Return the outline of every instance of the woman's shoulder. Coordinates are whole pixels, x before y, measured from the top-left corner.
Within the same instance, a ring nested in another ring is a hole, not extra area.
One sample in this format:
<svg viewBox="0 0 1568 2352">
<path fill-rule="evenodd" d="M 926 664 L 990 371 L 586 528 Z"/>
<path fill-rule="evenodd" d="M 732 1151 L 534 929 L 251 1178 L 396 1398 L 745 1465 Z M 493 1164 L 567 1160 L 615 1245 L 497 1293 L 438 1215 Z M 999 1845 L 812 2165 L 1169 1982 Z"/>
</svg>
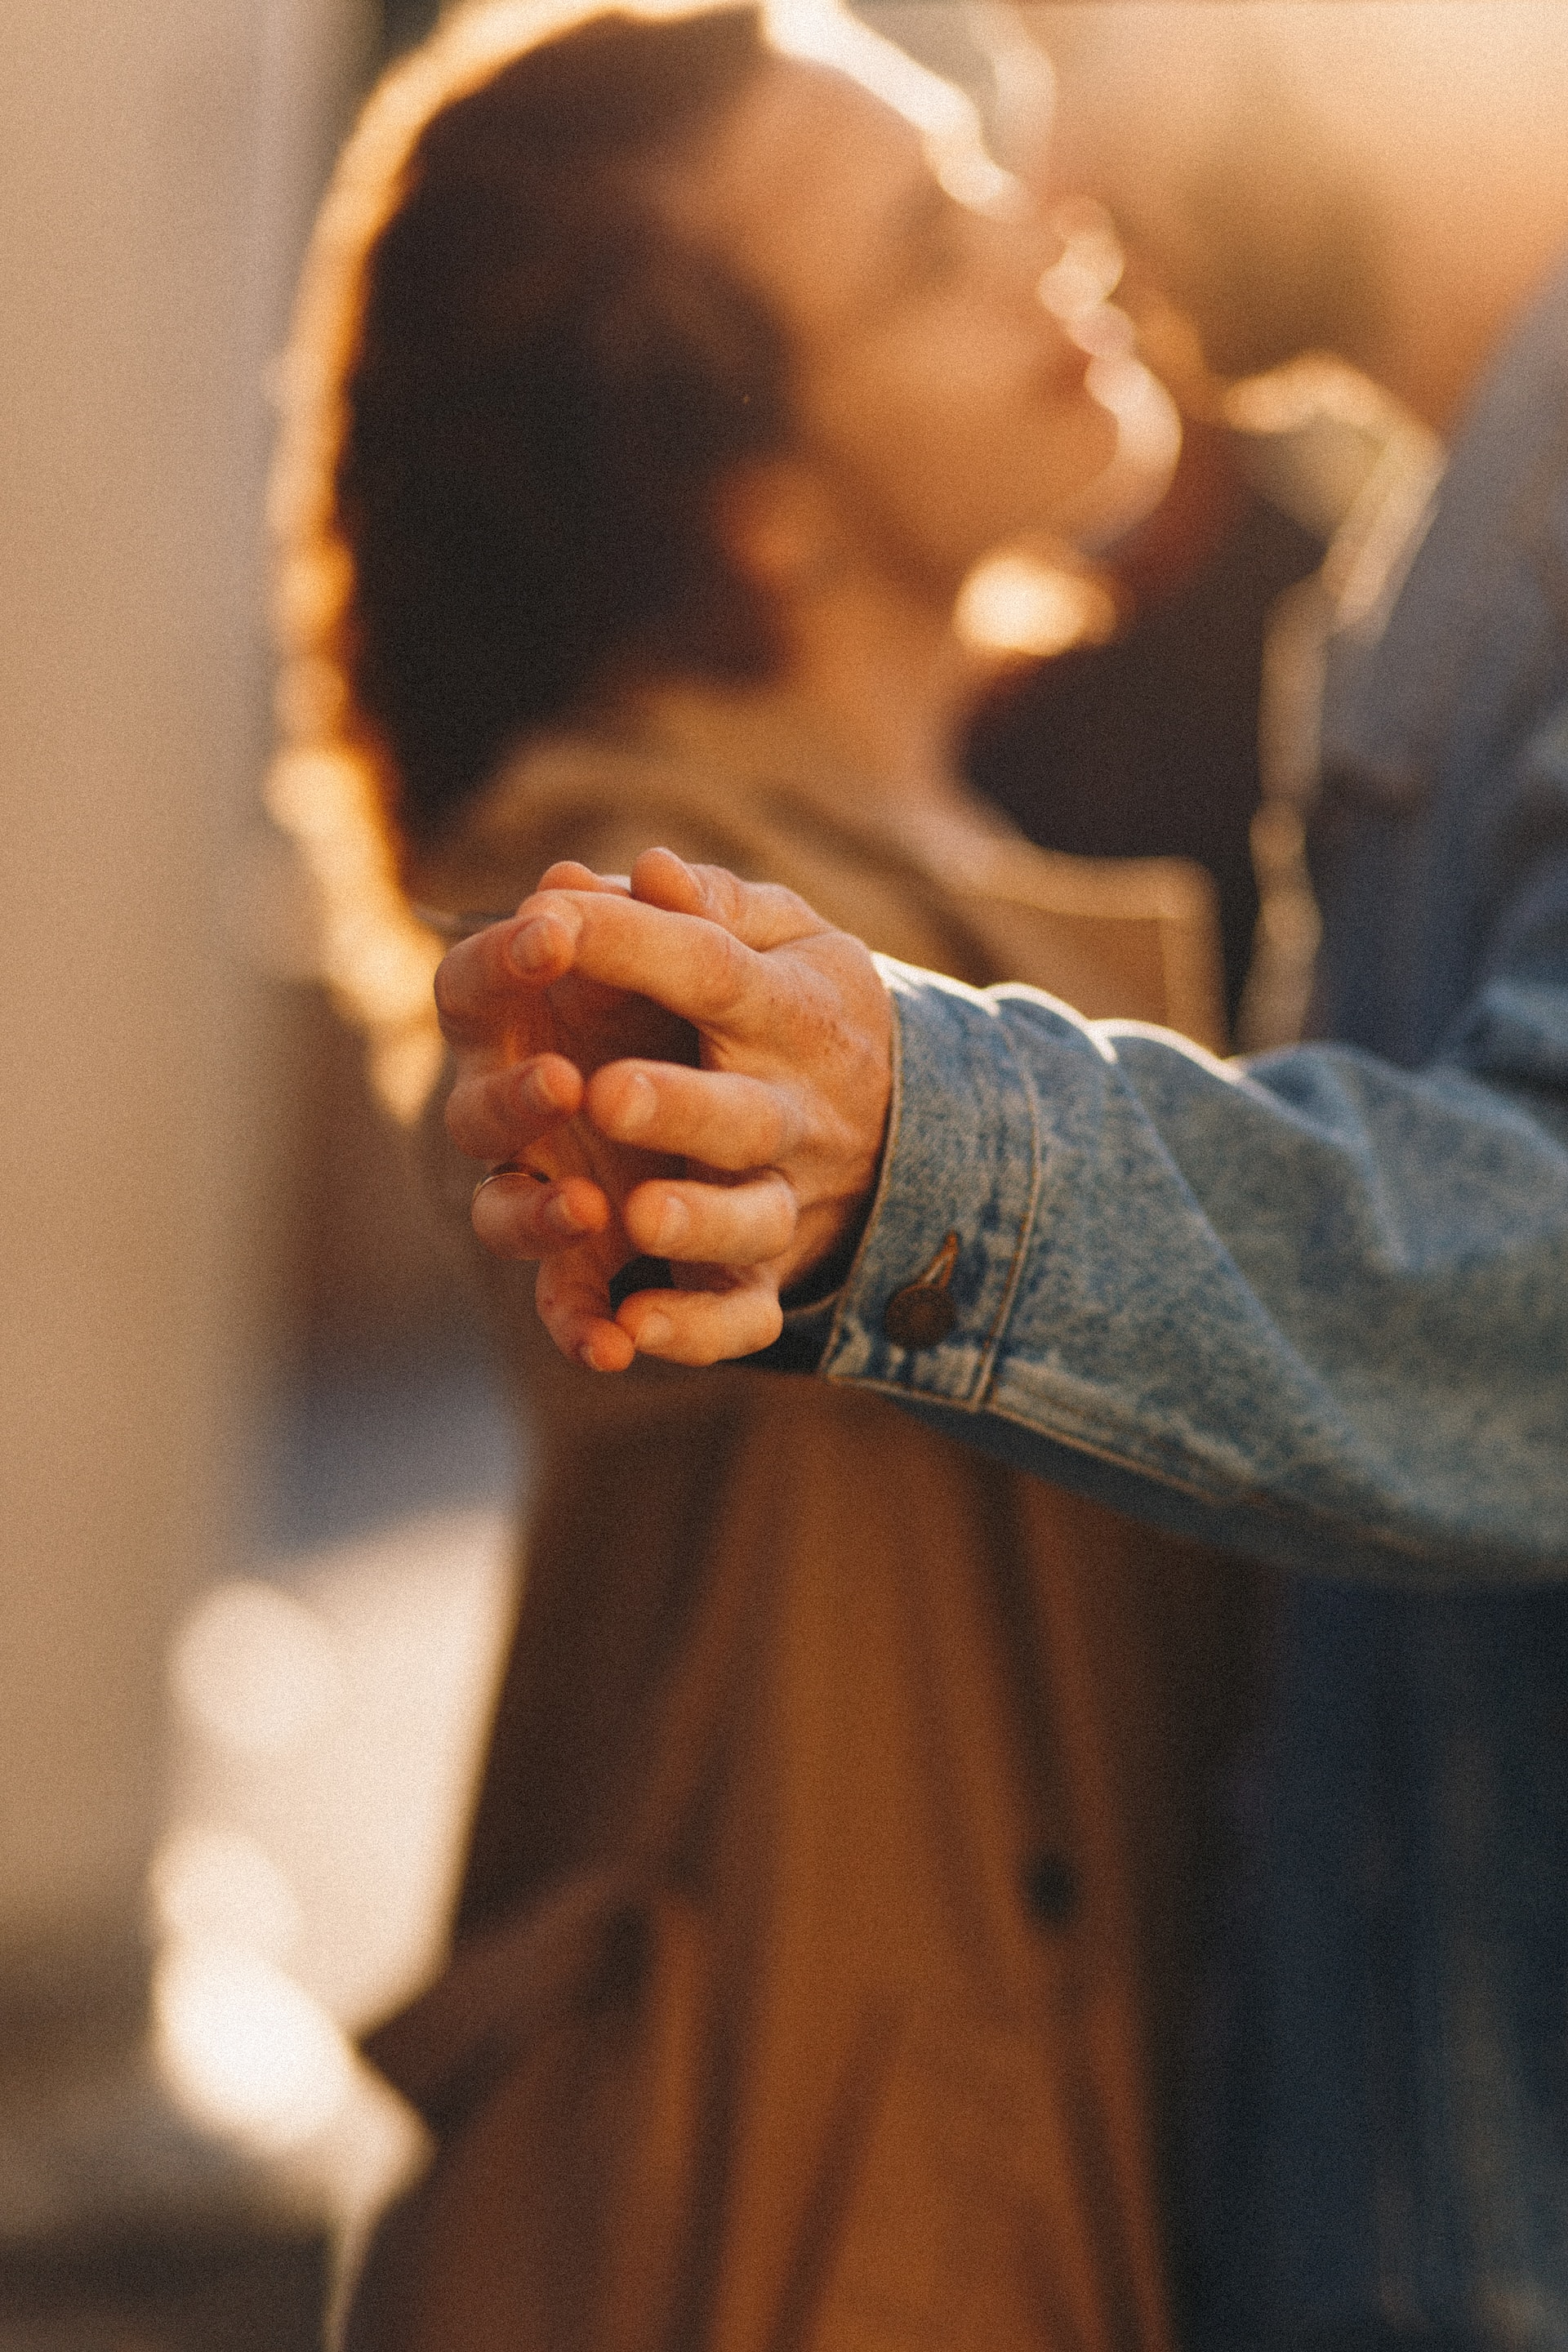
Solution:
<svg viewBox="0 0 1568 2352">
<path fill-rule="evenodd" d="M 950 942 L 931 911 L 929 879 L 885 837 L 850 822 L 826 794 L 766 761 L 691 757 L 591 732 L 529 745 L 502 767 L 436 852 L 424 855 L 410 880 L 416 898 L 450 913 L 501 912 L 517 903 L 552 863 L 574 858 L 600 872 L 625 873 L 646 848 L 666 846 L 691 862 L 721 865 L 746 879 L 781 883 L 798 891 L 826 919 L 854 930 L 875 946 L 906 960 L 951 966 Z"/>
<path fill-rule="evenodd" d="M 761 877 L 770 856 L 769 827 L 748 781 L 662 759 L 607 736 L 584 733 L 528 745 L 505 762 L 438 846 L 421 857 L 415 885 L 421 898 L 449 909 L 502 911 L 526 894 L 548 866 L 573 858 L 603 872 L 626 872 L 646 848 L 662 845 L 694 862 L 722 864 L 751 877 Z"/>
</svg>

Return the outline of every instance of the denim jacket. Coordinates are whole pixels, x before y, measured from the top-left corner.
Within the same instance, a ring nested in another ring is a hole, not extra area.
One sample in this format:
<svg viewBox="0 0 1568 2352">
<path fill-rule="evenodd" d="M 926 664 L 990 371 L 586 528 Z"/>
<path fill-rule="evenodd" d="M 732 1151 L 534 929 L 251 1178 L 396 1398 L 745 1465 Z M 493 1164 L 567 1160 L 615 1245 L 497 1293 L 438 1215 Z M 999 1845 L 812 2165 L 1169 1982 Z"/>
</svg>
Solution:
<svg viewBox="0 0 1568 2352">
<path fill-rule="evenodd" d="M 1204 2056 L 1194 2208 L 1198 2331 L 1214 2342 L 1380 2341 L 1434 2330 L 1462 2343 L 1568 2347 L 1568 275 L 1517 330 L 1455 446 L 1432 521 L 1384 625 L 1331 645 L 1313 866 L 1324 909 L 1323 1042 L 1228 1065 L 1156 1030 L 1086 1021 L 1026 989 L 973 990 L 889 965 L 900 1040 L 892 1126 L 879 1198 L 846 1288 L 817 1318 L 826 1378 L 879 1390 L 990 1452 L 1162 1524 L 1294 1570 L 1265 1734 L 1242 1803 L 1244 1859 Z"/>
</svg>

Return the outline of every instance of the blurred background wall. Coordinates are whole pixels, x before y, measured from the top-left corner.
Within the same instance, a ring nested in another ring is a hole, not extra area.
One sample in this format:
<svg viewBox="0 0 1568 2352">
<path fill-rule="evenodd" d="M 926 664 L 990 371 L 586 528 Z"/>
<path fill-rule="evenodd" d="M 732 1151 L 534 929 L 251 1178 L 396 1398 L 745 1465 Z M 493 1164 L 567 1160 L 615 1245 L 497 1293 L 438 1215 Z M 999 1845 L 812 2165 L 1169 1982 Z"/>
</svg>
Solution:
<svg viewBox="0 0 1568 2352">
<path fill-rule="evenodd" d="M 167 1662 L 179 1626 L 206 1627 L 192 1651 L 255 1692 L 261 1650 L 222 1652 L 223 1593 L 237 1575 L 314 1597 L 353 1590 L 353 1625 L 382 1643 L 380 1698 L 356 1717 L 363 1787 L 399 1760 L 373 1741 L 376 1723 L 416 1735 L 386 1701 L 399 1652 L 359 1567 L 321 1567 L 321 1548 L 478 1501 L 502 1509 L 510 1468 L 461 1298 L 429 1231 L 402 1139 L 369 1097 L 360 1055 L 314 980 L 309 928 L 283 849 L 258 815 L 269 736 L 261 503 L 269 429 L 265 389 L 310 213 L 337 140 L 374 66 L 434 20 L 427 0 L 11 0 L 0 70 L 0 756 L 10 918 L 4 933 L 7 1098 L 0 1208 L 5 1325 L 0 1530 L 0 2057 L 25 2070 L 69 2063 L 133 2034 L 148 1992 L 145 1880 L 171 1802 L 171 1765 L 191 1784 L 178 1801 L 250 1837 L 267 1820 L 267 1858 L 314 1879 L 340 1947 L 375 1908 L 343 1862 L 364 1821 L 346 1804 L 308 1853 L 328 1773 L 345 1790 L 345 1737 L 253 1774 L 242 1802 L 218 1729 L 167 1737 Z M 475 1533 L 442 1528 L 421 1550 L 394 1549 L 427 1647 L 439 1594 L 462 1593 L 472 1622 L 493 1619 L 499 1588 Z M 423 1948 L 411 1927 L 400 1948 L 307 1979 L 351 2026 L 405 1978 Z M 991 758 L 1024 774 L 1019 817 L 1063 803 L 1040 745 L 1065 739 L 1059 687 Z M 932 63 L 963 68 L 962 10 L 882 7 L 890 32 L 939 39 Z M 1243 864 L 1253 778 L 1247 692 L 1233 831 Z M 1162 741 L 1170 735 L 1168 692 L 1148 697 Z M 470 1643 L 452 1686 L 483 1671 Z"/>
<path fill-rule="evenodd" d="M 141 2003 L 141 1887 L 157 1818 L 163 1656 L 175 1613 L 231 1552 L 248 1403 L 267 1349 L 279 1146 L 289 1131 L 279 1019 L 237 950 L 234 900 L 267 733 L 258 517 L 267 430 L 264 383 L 310 204 L 376 33 L 360 0 L 11 0 L 0 62 L 0 777 L 5 796 L 4 1056 L 7 1087 L 0 1213 L 5 1341 L 1 1356 L 0 2005 L 9 2060 L 122 2028 Z"/>
</svg>

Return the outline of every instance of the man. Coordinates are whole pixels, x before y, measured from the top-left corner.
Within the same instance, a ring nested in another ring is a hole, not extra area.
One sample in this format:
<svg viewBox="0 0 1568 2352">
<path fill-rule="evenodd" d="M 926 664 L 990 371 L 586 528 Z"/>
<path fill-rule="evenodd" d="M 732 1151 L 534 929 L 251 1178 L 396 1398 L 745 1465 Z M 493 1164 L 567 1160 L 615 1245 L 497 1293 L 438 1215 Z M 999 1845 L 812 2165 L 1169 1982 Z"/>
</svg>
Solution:
<svg viewBox="0 0 1568 2352">
<path fill-rule="evenodd" d="M 1246 14 L 1319 20 L 1321 73 L 1282 91 L 1280 58 L 1251 47 L 1215 88 L 1217 50 L 1192 41 L 1212 140 L 1197 181 L 1151 134 L 1141 146 L 1168 250 L 1231 363 L 1267 291 L 1271 358 L 1302 332 L 1330 334 L 1456 436 L 1447 477 L 1420 544 L 1396 550 L 1331 642 L 1313 863 L 1325 915 L 1321 1043 L 1237 1070 L 1153 1033 L 1093 1027 L 1022 991 L 978 995 L 870 961 L 791 898 L 646 856 L 625 893 L 577 869 L 447 961 L 439 998 L 459 1068 L 450 1125 L 475 1158 L 547 1169 L 554 1129 L 581 1109 L 601 1136 L 707 1163 L 611 1202 L 590 1183 L 500 1172 L 479 1188 L 474 1223 L 492 1248 L 542 1257 L 539 1305 L 560 1346 L 606 1370 L 640 1350 L 694 1364 L 776 1343 L 779 1360 L 895 1395 L 944 1429 L 1147 1518 L 1296 1569 L 1249 1813 L 1247 1870 L 1229 1928 L 1205 2097 L 1198 2323 L 1217 2342 L 1568 2344 L 1568 283 L 1548 258 L 1568 236 L 1568 187 L 1530 131 L 1562 59 L 1542 45 L 1525 85 L 1462 44 L 1476 12 L 1450 9 L 1446 69 L 1422 78 L 1350 7 Z M 1392 177 L 1364 173 L 1322 90 L 1376 88 L 1467 98 L 1470 169 L 1410 123 Z M 698 1030 L 702 1065 L 574 1062 L 586 982 L 646 992 Z M 700 1289 L 638 1291 L 609 1314 L 608 1276 L 635 1249 L 702 1268 Z M 1225 274 L 1205 216 L 1237 223 L 1246 265 Z M 1424 11 L 1384 11 L 1387 42 L 1439 37 Z M 1163 51 L 1165 117 L 1180 125 L 1176 40 Z M 1537 11 L 1484 11 L 1505 45 Z"/>
</svg>

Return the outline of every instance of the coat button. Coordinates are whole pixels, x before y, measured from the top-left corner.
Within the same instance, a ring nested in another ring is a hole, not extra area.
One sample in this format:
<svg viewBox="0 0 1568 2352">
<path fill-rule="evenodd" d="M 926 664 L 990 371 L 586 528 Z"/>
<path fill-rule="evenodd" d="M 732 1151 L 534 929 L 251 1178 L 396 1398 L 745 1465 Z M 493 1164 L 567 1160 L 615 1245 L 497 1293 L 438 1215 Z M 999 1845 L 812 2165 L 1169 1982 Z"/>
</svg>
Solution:
<svg viewBox="0 0 1568 2352">
<path fill-rule="evenodd" d="M 1078 1909 L 1079 1895 L 1077 1875 L 1067 1857 L 1059 1853 L 1048 1853 L 1035 1857 L 1025 1869 L 1023 1885 L 1026 1907 L 1036 1924 L 1058 1928 L 1068 1926 Z"/>
<path fill-rule="evenodd" d="M 900 1288 L 888 1301 L 882 1319 L 885 1335 L 900 1348 L 920 1349 L 937 1344 L 950 1334 L 958 1318 L 948 1289 L 960 1248 L 956 1232 L 949 1234 L 929 1265 L 914 1280 Z"/>
</svg>

